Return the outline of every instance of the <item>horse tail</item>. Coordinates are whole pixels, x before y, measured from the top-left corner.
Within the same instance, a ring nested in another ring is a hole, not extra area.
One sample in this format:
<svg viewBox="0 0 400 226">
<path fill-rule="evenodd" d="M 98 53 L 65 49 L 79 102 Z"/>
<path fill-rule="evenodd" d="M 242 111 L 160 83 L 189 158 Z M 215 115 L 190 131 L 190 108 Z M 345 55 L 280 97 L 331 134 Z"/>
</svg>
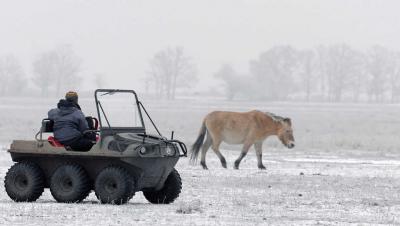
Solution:
<svg viewBox="0 0 400 226">
<path fill-rule="evenodd" d="M 197 159 L 200 149 L 203 144 L 203 143 L 207 130 L 205 123 L 205 120 L 204 120 L 201 127 L 199 134 L 194 144 L 193 143 L 191 154 L 190 161 L 192 164 L 196 163 Z"/>
</svg>

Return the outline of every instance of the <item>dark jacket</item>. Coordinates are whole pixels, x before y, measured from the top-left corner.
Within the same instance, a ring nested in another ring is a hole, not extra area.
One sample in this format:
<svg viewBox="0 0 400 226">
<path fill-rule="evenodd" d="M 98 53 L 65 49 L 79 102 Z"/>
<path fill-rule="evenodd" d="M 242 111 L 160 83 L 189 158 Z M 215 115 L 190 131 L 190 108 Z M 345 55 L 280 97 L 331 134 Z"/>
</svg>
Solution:
<svg viewBox="0 0 400 226">
<path fill-rule="evenodd" d="M 54 121 L 54 137 L 62 143 L 66 141 L 71 141 L 83 136 L 83 132 L 89 129 L 87 122 L 84 115 L 81 110 L 80 110 L 71 102 L 61 99 L 58 104 L 57 108 L 53 109 L 48 112 L 48 118 Z"/>
</svg>

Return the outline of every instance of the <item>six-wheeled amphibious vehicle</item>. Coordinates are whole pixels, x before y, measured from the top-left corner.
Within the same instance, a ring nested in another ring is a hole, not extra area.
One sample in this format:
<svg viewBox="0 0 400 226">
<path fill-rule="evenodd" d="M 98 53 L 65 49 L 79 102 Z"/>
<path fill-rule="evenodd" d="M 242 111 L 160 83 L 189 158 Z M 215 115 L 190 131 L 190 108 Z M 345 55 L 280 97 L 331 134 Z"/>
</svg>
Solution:
<svg viewBox="0 0 400 226">
<path fill-rule="evenodd" d="M 11 199 L 18 202 L 25 201 L 31 202 L 37 200 L 41 195 L 45 188 L 49 188 L 54 199 L 60 202 L 71 203 L 83 201 L 93 189 L 100 203 L 123 204 L 129 201 L 137 191 L 142 191 L 146 199 L 152 203 L 171 203 L 179 196 L 182 186 L 180 175 L 174 168 L 179 158 L 188 154 L 185 144 L 173 138 L 173 132 L 170 139 L 163 137 L 133 90 L 99 89 L 94 92 L 98 118 L 92 117 L 87 117 L 88 124 L 91 128 L 90 132 L 97 133 L 97 143 L 87 152 L 78 152 L 62 145 L 52 136 L 54 122 L 43 118 L 41 129 L 36 135 L 36 140 L 14 140 L 8 151 L 15 163 L 8 171 L 5 177 L 5 190 Z M 158 135 L 151 135 L 146 132 L 145 121 L 142 113 L 145 114 L 158 133 Z M 131 100 L 125 101 L 126 96 Z"/>
</svg>

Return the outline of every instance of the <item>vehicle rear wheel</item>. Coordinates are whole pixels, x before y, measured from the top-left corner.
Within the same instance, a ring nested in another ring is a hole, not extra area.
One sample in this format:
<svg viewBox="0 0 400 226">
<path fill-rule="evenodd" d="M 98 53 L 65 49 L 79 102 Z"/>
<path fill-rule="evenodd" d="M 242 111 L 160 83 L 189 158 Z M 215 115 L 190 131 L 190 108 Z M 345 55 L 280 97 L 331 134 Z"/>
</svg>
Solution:
<svg viewBox="0 0 400 226">
<path fill-rule="evenodd" d="M 167 179 L 166 180 L 162 189 L 157 191 L 144 191 L 143 193 L 146 199 L 150 202 L 154 204 L 169 204 L 173 202 L 178 196 L 179 198 L 180 191 L 181 193 L 182 185 L 181 178 L 177 170 L 173 169 L 173 171 L 169 174 Z"/>
<path fill-rule="evenodd" d="M 120 167 L 116 167 L 112 166 L 113 167 L 108 167 L 102 170 L 97 177 L 95 181 L 95 193 L 97 197 L 102 203 L 115 204 L 120 205 L 118 204 L 123 204 L 127 202 L 131 199 L 134 194 L 134 182 L 133 178 L 124 168 Z"/>
<path fill-rule="evenodd" d="M 21 162 L 13 165 L 8 171 L 5 177 L 4 183 L 6 192 L 11 199 L 17 202 L 22 202 L 26 201 L 29 202 L 36 201 L 40 197 L 44 190 L 45 182 L 44 176 L 42 171 L 36 164 L 29 162 Z"/>
<path fill-rule="evenodd" d="M 58 167 L 54 173 L 51 178 L 50 185 L 50 190 L 52 195 L 56 201 L 60 202 L 69 203 L 73 203 L 80 202 L 86 198 L 90 192 L 91 188 L 90 181 L 89 177 L 86 172 L 81 166 L 73 164 L 68 164 Z"/>
</svg>

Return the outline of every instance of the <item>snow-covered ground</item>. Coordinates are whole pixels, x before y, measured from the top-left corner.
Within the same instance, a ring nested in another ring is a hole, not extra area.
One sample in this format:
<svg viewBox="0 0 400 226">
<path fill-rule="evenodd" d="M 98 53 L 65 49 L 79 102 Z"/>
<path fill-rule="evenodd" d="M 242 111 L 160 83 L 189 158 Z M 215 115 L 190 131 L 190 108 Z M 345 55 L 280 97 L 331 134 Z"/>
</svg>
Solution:
<svg viewBox="0 0 400 226">
<path fill-rule="evenodd" d="M 265 146 L 263 160 L 268 170 L 262 171 L 257 169 L 255 156 L 253 151 L 243 160 L 240 170 L 232 170 L 233 163 L 238 154 L 239 147 L 224 145 L 222 152 L 228 160 L 228 169 L 223 169 L 215 155 L 210 151 L 207 156 L 207 162 L 210 170 L 204 171 L 198 166 L 191 166 L 185 158 L 181 159 L 176 168 L 181 174 L 183 181 L 182 193 L 175 203 L 168 205 L 150 205 L 139 192 L 126 206 L 99 205 L 93 193 L 81 204 L 61 204 L 54 202 L 48 190 L 36 203 L 14 203 L 7 196 L 3 187 L 4 175 L 12 163 L 5 150 L 12 139 L 31 139 L 40 125 L 40 119 L 45 117 L 48 108 L 55 105 L 55 100 L 13 99 L 0 99 L 0 146 L 3 150 L 0 154 L 0 224 L 5 225 L 136 225 L 140 224 L 153 225 L 264 225 L 272 224 L 291 225 L 395 224 L 400 224 L 400 138 L 399 140 L 400 120 L 398 116 L 400 105 L 273 103 L 258 103 L 191 100 L 169 102 L 151 101 L 143 101 L 165 135 L 171 130 L 175 131 L 176 136 L 191 144 L 197 135 L 202 119 L 207 112 L 214 110 L 231 110 L 244 111 L 255 109 L 274 112 L 292 118 L 297 146 L 294 150 L 287 150 L 275 139 L 270 139 Z M 87 114 L 95 115 L 93 100 L 82 100 L 81 105 Z"/>
</svg>

